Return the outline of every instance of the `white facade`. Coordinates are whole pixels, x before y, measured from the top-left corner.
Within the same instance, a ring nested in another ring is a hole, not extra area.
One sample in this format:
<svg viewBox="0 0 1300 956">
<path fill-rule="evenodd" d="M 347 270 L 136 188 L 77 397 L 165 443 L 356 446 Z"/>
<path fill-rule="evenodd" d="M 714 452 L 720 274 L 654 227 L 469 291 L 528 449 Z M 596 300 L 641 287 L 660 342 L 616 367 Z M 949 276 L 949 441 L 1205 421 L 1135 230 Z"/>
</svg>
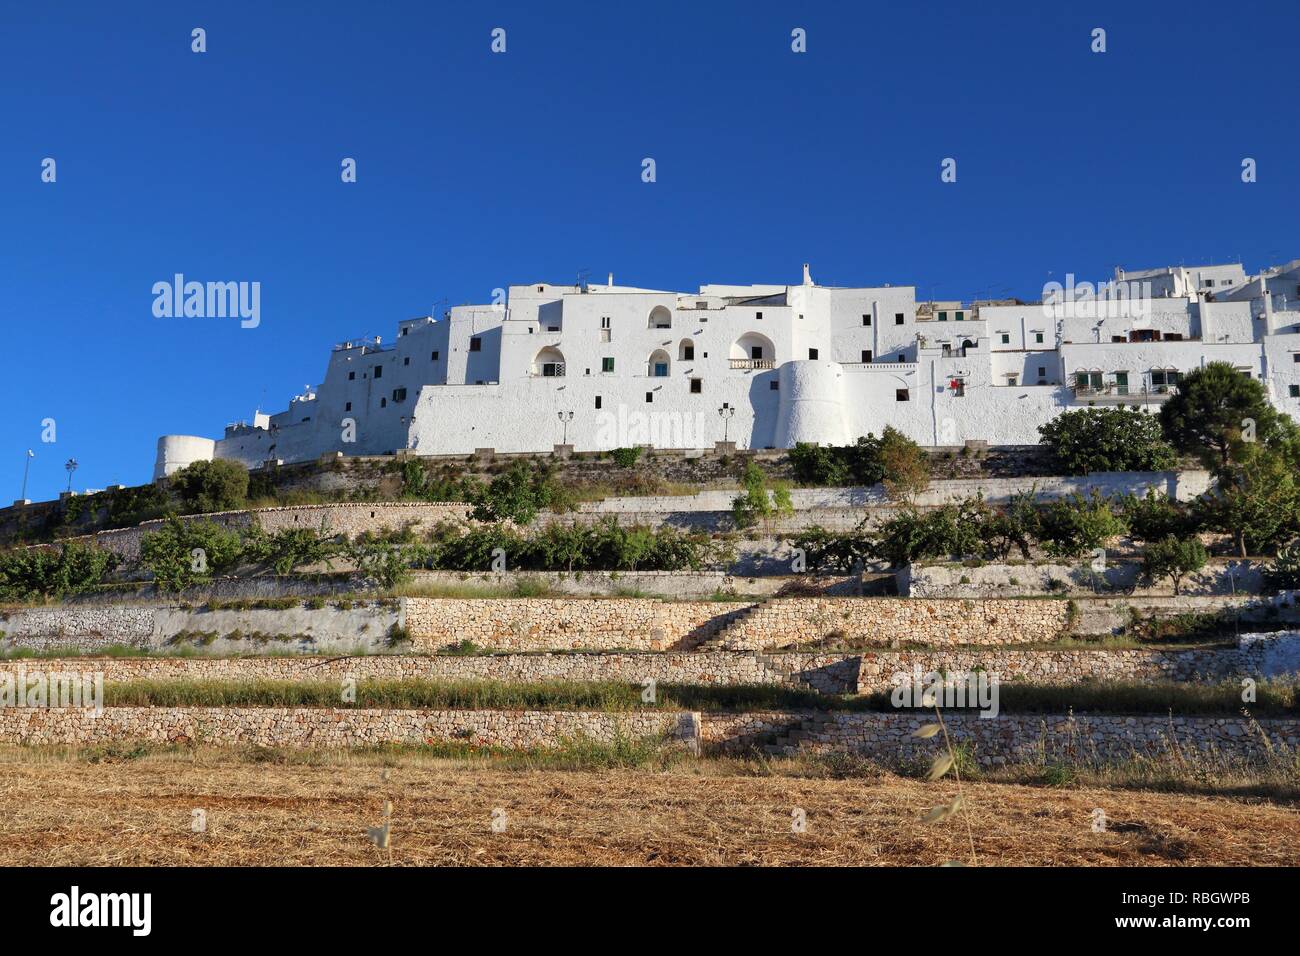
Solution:
<svg viewBox="0 0 1300 956">
<path fill-rule="evenodd" d="M 645 444 L 663 448 L 706 448 L 725 438 L 744 448 L 789 447 L 798 442 L 842 444 L 892 425 L 924 445 L 1037 443 L 1039 426 L 1065 410 L 1094 403 L 1159 406 L 1182 374 L 1211 361 L 1227 361 L 1265 382 L 1271 401 L 1287 414 L 1300 414 L 1300 259 L 1250 277 L 1237 265 L 1116 272 L 1116 281 L 1145 284 L 1140 299 L 992 303 L 916 302 L 914 287 L 831 288 L 814 284 L 807 270 L 801 285 L 705 285 L 695 294 L 614 286 L 512 285 L 506 305 L 455 307 L 443 316 L 402 321 L 394 345 L 375 338 L 336 345 L 320 385 L 292 399 L 287 410 L 228 427 L 220 440 L 167 435 L 160 439 L 156 477 L 208 457 L 232 459 L 253 467 L 269 460 L 299 462 L 332 452 L 372 456 L 409 448 L 420 454 L 467 454 L 484 447 L 503 452 L 544 452 L 563 442 L 582 452 Z"/>
</svg>

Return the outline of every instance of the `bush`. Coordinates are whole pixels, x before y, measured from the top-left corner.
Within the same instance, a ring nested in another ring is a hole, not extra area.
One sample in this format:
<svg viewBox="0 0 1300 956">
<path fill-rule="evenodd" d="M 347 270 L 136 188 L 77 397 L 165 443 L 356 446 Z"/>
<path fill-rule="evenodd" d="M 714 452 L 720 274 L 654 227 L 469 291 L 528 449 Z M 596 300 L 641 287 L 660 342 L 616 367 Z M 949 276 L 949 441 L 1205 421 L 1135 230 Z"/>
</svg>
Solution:
<svg viewBox="0 0 1300 956">
<path fill-rule="evenodd" d="M 810 572 L 826 574 L 833 573 L 849 574 L 859 569 L 872 554 L 869 536 L 860 532 L 840 533 L 829 531 L 819 526 L 808 526 L 790 540 L 791 546 L 804 552 L 805 569 Z"/>
<path fill-rule="evenodd" d="M 1166 495 L 1156 493 L 1154 489 L 1149 489 L 1143 499 L 1129 493 L 1121 500 L 1120 509 L 1129 528 L 1129 534 L 1134 540 L 1146 542 L 1160 541 L 1168 537 L 1182 538 L 1194 534 L 1196 530 L 1196 523 L 1185 508 L 1169 500 Z"/>
<path fill-rule="evenodd" d="M 182 502 L 186 513 L 207 513 L 238 509 L 246 503 L 249 484 L 249 473 L 242 465 L 234 461 L 223 459 L 196 461 L 173 474 L 169 480 Z"/>
<path fill-rule="evenodd" d="M 972 553 L 978 549 L 978 530 L 970 518 L 970 502 L 964 502 L 959 505 L 949 505 L 923 512 L 908 508 L 881 523 L 870 537 L 869 549 L 872 555 L 896 567 L 920 560 L 943 558 Z"/>
<path fill-rule="evenodd" d="M 764 472 L 757 464 L 750 462 L 746 466 L 742 479 L 742 492 L 733 500 L 732 507 L 733 520 L 737 528 L 744 529 L 752 526 L 761 520 L 768 524 L 774 516 L 793 513 L 793 506 L 788 486 L 780 482 L 773 483 L 770 489 Z"/>
<path fill-rule="evenodd" d="M 1205 566 L 1208 558 L 1206 550 L 1197 538 L 1178 539 L 1170 536 L 1148 545 L 1143 553 L 1142 572 L 1147 581 L 1153 582 L 1165 577 L 1171 578 L 1175 595 L 1179 595 L 1182 578 L 1187 574 L 1196 572 Z"/>
<path fill-rule="evenodd" d="M 564 493 L 552 477 L 549 469 L 517 460 L 506 472 L 496 476 L 476 498 L 473 516 L 475 520 L 487 522 L 508 520 L 520 525 L 530 524 L 541 509 L 564 504 Z"/>
<path fill-rule="evenodd" d="M 431 501 L 474 501 L 483 494 L 483 482 L 476 477 L 455 473 L 433 474 L 429 463 L 417 458 L 407 458 L 402 464 L 402 498 Z"/>
<path fill-rule="evenodd" d="M 144 535 L 141 544 L 141 563 L 151 572 L 160 590 L 178 591 L 189 585 L 210 580 L 212 573 L 229 569 L 237 565 L 242 555 L 242 543 L 238 534 L 211 522 L 183 522 L 173 515 L 166 520 L 159 531 Z"/>
<path fill-rule="evenodd" d="M 799 484 L 809 486 L 872 486 L 882 481 L 884 474 L 882 459 L 882 441 L 871 435 L 857 439 L 852 446 L 816 446 L 799 442 L 789 453 L 789 459 L 795 479 Z"/>
<path fill-rule="evenodd" d="M 102 583 L 104 577 L 117 567 L 119 560 L 115 554 L 78 542 L 68 541 L 57 550 L 45 548 L 16 549 L 0 553 L 0 600 L 28 600 L 35 597 L 58 598 L 90 590 Z"/>
<path fill-rule="evenodd" d="M 272 567 L 278 575 L 288 575 L 300 566 L 318 563 L 338 553 L 340 547 L 310 528 L 284 529 L 269 535 L 259 527 L 254 527 L 246 534 L 243 546 L 243 559 Z"/>
<path fill-rule="evenodd" d="M 643 449 L 639 447 L 630 447 L 628 448 L 619 448 L 615 449 L 611 452 L 611 456 L 618 467 L 623 468 L 629 468 L 634 466 L 638 461 L 642 453 Z"/>
<path fill-rule="evenodd" d="M 1125 522 L 1112 511 L 1109 501 L 1094 491 L 1088 499 L 1076 493 L 1067 499 L 1054 501 L 1039 509 L 1039 538 L 1048 554 L 1059 557 L 1076 557 L 1101 546 L 1111 538 L 1124 533 L 1127 529 Z"/>
<path fill-rule="evenodd" d="M 888 425 L 881 438 L 880 449 L 881 480 L 890 499 L 910 502 L 929 486 L 929 457 L 918 444 Z"/>
<path fill-rule="evenodd" d="M 1300 589 L 1300 538 L 1279 549 L 1275 560 L 1263 570 L 1266 585 L 1276 591 Z"/>
<path fill-rule="evenodd" d="M 1038 429 L 1043 440 L 1067 474 L 1085 474 L 1096 471 L 1157 471 L 1176 466 L 1176 455 L 1173 448 L 1163 439 L 1160 419 L 1137 410 L 1136 406 L 1110 408 L 1088 408 L 1065 412 Z"/>
</svg>

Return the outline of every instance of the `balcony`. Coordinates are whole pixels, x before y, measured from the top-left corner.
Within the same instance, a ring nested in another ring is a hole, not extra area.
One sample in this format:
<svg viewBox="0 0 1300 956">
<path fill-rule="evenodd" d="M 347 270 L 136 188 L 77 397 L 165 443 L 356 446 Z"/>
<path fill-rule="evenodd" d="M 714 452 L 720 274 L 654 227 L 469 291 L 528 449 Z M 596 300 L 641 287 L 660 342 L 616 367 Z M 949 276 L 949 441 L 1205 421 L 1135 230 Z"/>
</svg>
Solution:
<svg viewBox="0 0 1300 956">
<path fill-rule="evenodd" d="M 1099 386 L 1084 386 L 1076 384 L 1072 386 L 1075 401 L 1083 402 L 1122 403 L 1130 400 L 1160 403 L 1168 399 L 1177 389 L 1176 385 L 1139 386 L 1117 385 L 1112 383 Z"/>
<path fill-rule="evenodd" d="M 750 370 L 774 369 L 775 365 L 774 360 L 768 359 L 729 359 L 729 369 Z"/>
<path fill-rule="evenodd" d="M 530 371 L 531 377 L 564 377 L 566 373 L 566 367 L 565 363 L 557 362 L 552 363 L 544 363 L 539 366 L 535 364 Z"/>
</svg>

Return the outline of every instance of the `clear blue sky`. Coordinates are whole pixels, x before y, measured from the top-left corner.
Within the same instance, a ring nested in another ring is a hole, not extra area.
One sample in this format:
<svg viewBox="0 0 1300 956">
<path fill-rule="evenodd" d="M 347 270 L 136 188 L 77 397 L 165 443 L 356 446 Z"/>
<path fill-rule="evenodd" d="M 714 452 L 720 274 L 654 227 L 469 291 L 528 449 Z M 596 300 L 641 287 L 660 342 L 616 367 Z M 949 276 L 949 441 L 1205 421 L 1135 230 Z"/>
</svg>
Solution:
<svg viewBox="0 0 1300 956">
<path fill-rule="evenodd" d="M 435 303 L 488 302 L 493 288 L 531 280 L 572 281 L 580 269 L 627 284 L 688 290 L 703 282 L 797 282 L 804 260 L 822 284 L 916 284 L 923 296 L 1038 295 L 1049 274 L 1102 280 L 1114 268 L 1243 259 L 1248 269 L 1300 255 L 1300 126 L 1293 115 L 1300 14 L 1291 3 L 682 3 L 186 2 L 7 2 L 0 9 L 0 309 L 9 344 L 0 427 L 0 500 L 19 496 L 25 448 L 36 449 L 28 497 L 52 498 L 66 483 L 63 461 L 78 458 L 77 488 L 148 481 L 159 433 L 208 434 L 319 381 L 332 343 L 366 334 L 392 339 L 397 320 L 429 313 Z M 179 272 L 197 280 L 261 282 L 261 327 L 247 331 L 230 319 L 154 319 L 151 286 Z M 942 158 L 958 159 L 958 183 L 940 183 Z M 342 157 L 358 160 L 358 183 L 340 182 Z M 190 30 L 207 29 L 208 53 L 190 52 Z M 42 418 L 57 420 L 57 444 L 40 444 Z M 1259 182 L 1241 183 L 1241 159 L 1257 159 Z M 1107 53 L 1090 53 L 1090 30 L 1107 29 Z M 507 54 L 492 55 L 489 32 L 507 29 Z M 807 29 L 808 53 L 790 52 L 792 28 Z M 656 158 L 658 182 L 641 183 L 641 159 Z M 57 159 L 57 183 L 40 182 L 43 158 Z"/>
</svg>

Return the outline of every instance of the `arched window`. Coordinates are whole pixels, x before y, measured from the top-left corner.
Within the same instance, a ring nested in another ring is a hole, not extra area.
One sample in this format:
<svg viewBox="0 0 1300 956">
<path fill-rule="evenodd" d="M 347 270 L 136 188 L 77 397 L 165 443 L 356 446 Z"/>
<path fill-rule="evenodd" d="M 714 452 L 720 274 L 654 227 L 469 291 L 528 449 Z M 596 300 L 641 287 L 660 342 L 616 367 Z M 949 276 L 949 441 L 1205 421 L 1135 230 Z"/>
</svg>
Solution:
<svg viewBox="0 0 1300 956">
<path fill-rule="evenodd" d="M 652 329 L 666 329 L 671 328 L 671 312 L 665 307 L 661 305 L 653 308 L 649 314 L 648 327 Z"/>
<path fill-rule="evenodd" d="M 656 349 L 649 357 L 647 364 L 647 375 L 650 377 L 667 377 L 670 372 L 670 358 L 667 352 L 662 349 Z"/>
<path fill-rule="evenodd" d="M 690 338 L 685 338 L 680 341 L 678 350 L 679 354 L 678 357 L 679 361 L 693 361 L 695 357 L 694 352 L 694 343 Z"/>
<path fill-rule="evenodd" d="M 730 368 L 755 369 L 773 368 L 775 364 L 775 349 L 770 339 L 760 333 L 748 331 L 733 343 L 730 350 Z"/>
<path fill-rule="evenodd" d="M 552 346 L 547 346 L 538 351 L 533 360 L 530 374 L 534 376 L 551 377 L 563 377 L 565 373 L 565 359 L 559 349 Z"/>
</svg>

